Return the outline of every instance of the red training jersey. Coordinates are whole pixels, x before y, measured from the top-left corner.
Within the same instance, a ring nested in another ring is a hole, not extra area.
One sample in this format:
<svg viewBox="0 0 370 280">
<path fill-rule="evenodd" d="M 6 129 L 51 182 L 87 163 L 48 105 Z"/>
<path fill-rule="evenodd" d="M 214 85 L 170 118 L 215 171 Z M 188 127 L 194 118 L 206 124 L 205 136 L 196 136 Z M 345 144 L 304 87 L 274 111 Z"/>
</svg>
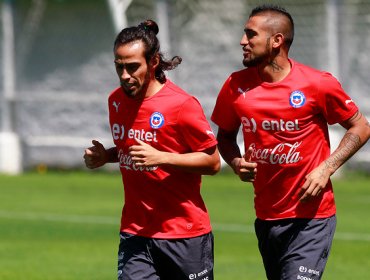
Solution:
<svg viewBox="0 0 370 280">
<path fill-rule="evenodd" d="M 158 150 L 181 154 L 205 150 L 217 144 L 216 140 L 199 102 L 193 97 L 168 80 L 160 91 L 154 95 L 141 101 L 131 99 L 125 95 L 121 88 L 117 88 L 109 97 L 109 114 L 110 124 L 113 140 L 117 148 L 121 173 L 123 181 L 125 197 L 121 221 L 121 231 L 146 237 L 157 238 L 189 238 L 209 233 L 211 229 L 209 216 L 200 192 L 201 184 L 201 175 L 187 172 L 167 166 L 143 167 L 136 167 L 128 153 L 129 147 L 137 144 L 135 138 L 140 139 Z"/>
<path fill-rule="evenodd" d="M 211 119 L 221 128 L 228 131 L 237 130 L 241 126 L 244 139 L 244 146 L 246 150 L 251 146 L 254 150 L 251 160 L 258 163 L 257 168 L 258 172 L 254 183 L 255 201 L 255 208 L 257 217 L 264 220 L 270 220 L 286 218 L 323 218 L 332 216 L 336 211 L 331 180 L 319 197 L 304 203 L 299 202 L 298 192 L 305 181 L 305 176 L 322 162 L 330 156 L 328 125 L 342 122 L 353 116 L 359 110 L 352 99 L 345 93 L 337 80 L 329 73 L 319 71 L 291 60 L 292 69 L 288 76 L 280 82 L 268 83 L 261 81 L 256 68 L 252 67 L 234 73 L 227 79 L 220 92 Z"/>
</svg>

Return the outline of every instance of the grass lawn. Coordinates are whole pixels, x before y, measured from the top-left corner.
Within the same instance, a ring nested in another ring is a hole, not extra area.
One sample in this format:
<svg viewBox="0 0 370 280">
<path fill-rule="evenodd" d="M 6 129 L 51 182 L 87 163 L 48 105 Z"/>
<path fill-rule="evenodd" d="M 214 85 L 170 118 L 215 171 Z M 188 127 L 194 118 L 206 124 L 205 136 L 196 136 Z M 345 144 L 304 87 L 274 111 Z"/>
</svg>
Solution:
<svg viewBox="0 0 370 280">
<path fill-rule="evenodd" d="M 119 237 L 118 233 L 123 194 L 120 175 L 116 173 L 80 172 L 48 172 L 44 174 L 28 173 L 18 176 L 0 176 L 0 280 L 28 279 L 29 280 L 116 279 L 116 256 Z M 241 279 L 265 279 L 264 273 L 253 229 L 254 216 L 252 188 L 250 184 L 240 182 L 233 174 L 223 172 L 213 177 L 205 176 L 202 192 L 211 216 L 215 238 L 215 278 L 221 280 Z M 346 174 L 345 178 L 334 182 L 338 212 L 338 225 L 331 254 L 323 279 L 364 279 L 368 277 L 370 264 L 370 222 L 367 217 L 370 209 L 370 177 L 357 174 Z"/>
</svg>

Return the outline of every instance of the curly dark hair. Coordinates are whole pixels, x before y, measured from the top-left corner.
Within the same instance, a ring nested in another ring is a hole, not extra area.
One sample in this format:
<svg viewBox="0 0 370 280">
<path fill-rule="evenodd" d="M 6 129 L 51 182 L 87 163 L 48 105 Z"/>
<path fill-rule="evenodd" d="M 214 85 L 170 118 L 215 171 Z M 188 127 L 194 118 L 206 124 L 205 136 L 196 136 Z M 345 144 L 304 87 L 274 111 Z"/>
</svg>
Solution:
<svg viewBox="0 0 370 280">
<path fill-rule="evenodd" d="M 129 27 L 123 29 L 117 36 L 114 42 L 114 50 L 118 47 L 134 41 L 138 40 L 143 42 L 145 47 L 145 58 L 147 63 L 149 63 L 151 59 L 157 55 L 159 55 L 160 61 L 158 66 L 155 70 L 155 77 L 161 84 L 165 83 L 167 79 L 165 75 L 164 71 L 174 69 L 177 65 L 181 63 L 182 58 L 178 56 L 174 56 L 172 59 L 166 60 L 160 50 L 160 44 L 157 35 L 159 31 L 159 27 L 155 21 L 149 19 L 142 22 L 137 26 Z"/>
</svg>

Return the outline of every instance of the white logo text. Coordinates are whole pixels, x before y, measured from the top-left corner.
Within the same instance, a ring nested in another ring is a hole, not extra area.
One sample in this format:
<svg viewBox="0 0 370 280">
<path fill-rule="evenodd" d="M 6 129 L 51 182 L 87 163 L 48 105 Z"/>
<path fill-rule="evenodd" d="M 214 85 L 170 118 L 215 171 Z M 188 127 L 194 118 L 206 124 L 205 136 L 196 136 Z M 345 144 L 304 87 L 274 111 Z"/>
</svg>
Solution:
<svg viewBox="0 0 370 280">
<path fill-rule="evenodd" d="M 271 149 L 256 149 L 255 144 L 256 143 L 250 144 L 253 149 L 252 156 L 257 162 L 275 164 L 290 164 L 298 162 L 302 159 L 300 152 L 296 150 L 301 144 L 303 142 L 296 142 L 293 144 L 285 143 L 281 143 L 277 145 Z"/>
<path fill-rule="evenodd" d="M 157 137 L 156 131 L 152 132 L 148 131 L 146 131 L 143 129 L 129 129 L 127 133 L 127 137 L 130 139 L 138 139 L 142 141 L 149 142 L 158 142 Z M 123 125 L 121 125 L 114 123 L 116 124 L 113 124 L 111 129 L 112 131 L 112 135 L 114 140 L 123 140 L 125 133 L 125 129 Z"/>
<path fill-rule="evenodd" d="M 153 171 L 157 169 L 159 167 L 157 166 L 145 167 L 139 166 L 141 167 L 136 166 L 132 159 L 131 155 L 125 154 L 121 149 L 118 154 L 118 156 L 120 168 L 123 168 L 127 170 L 139 171 L 143 172 L 144 171 Z"/>
</svg>

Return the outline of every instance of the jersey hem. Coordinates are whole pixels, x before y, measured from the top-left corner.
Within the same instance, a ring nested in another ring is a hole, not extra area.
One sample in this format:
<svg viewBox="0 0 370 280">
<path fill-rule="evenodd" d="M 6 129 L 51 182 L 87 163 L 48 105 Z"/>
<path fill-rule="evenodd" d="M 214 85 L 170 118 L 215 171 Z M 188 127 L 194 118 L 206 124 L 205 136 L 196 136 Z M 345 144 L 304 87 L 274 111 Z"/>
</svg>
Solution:
<svg viewBox="0 0 370 280">
<path fill-rule="evenodd" d="M 159 234 L 149 235 L 151 234 L 145 235 L 147 234 L 139 234 L 136 232 L 128 230 L 122 230 L 121 228 L 120 232 L 131 234 L 136 235 L 134 236 L 139 236 L 147 238 L 164 239 L 175 239 L 192 238 L 201 236 L 209 233 L 212 232 L 212 228 L 209 228 L 209 229 L 196 232 L 195 232 L 192 234 L 187 233 L 181 234 L 164 234 L 166 233 Z"/>
<path fill-rule="evenodd" d="M 270 218 L 259 216 L 258 215 L 255 217 L 261 220 L 272 221 L 276 220 L 291 219 L 314 219 L 329 218 L 333 216 L 334 215 L 336 215 L 336 211 L 325 214 L 321 214 L 312 216 L 306 216 L 302 215 L 298 216 L 292 216 L 276 217 Z"/>
</svg>

